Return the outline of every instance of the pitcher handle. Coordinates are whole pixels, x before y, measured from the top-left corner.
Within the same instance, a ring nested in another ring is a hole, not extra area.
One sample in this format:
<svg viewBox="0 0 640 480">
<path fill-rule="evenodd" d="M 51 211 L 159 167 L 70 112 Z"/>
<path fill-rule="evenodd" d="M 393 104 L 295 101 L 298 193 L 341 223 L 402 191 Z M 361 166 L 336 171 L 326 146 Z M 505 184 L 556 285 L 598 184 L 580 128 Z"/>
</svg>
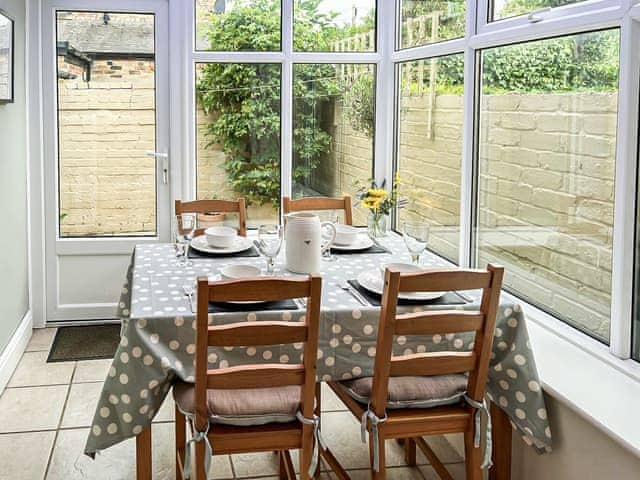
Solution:
<svg viewBox="0 0 640 480">
<path fill-rule="evenodd" d="M 321 244 L 321 253 L 325 253 L 333 244 L 335 240 L 337 232 L 335 225 L 331 222 L 327 221 L 321 223 L 321 231 L 323 231 L 325 227 L 329 227 L 332 232 L 331 238 L 326 240 L 325 242 Z"/>
</svg>

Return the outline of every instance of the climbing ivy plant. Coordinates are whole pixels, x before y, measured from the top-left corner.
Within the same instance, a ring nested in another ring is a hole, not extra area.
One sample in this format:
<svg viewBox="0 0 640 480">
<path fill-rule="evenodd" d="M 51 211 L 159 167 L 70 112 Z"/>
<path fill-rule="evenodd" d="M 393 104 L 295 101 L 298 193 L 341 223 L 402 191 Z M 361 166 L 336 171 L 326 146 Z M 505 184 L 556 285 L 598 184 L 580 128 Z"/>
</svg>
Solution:
<svg viewBox="0 0 640 480">
<path fill-rule="evenodd" d="M 211 114 L 212 120 L 206 127 L 209 145 L 220 144 L 225 154 L 223 165 L 232 188 L 251 202 L 262 204 L 270 202 L 276 208 L 280 198 L 281 68 L 279 64 L 211 63 L 201 67 L 197 89 L 199 103 L 206 113 Z M 322 127 L 314 113 L 319 104 L 330 101 L 342 91 L 331 65 L 305 65 L 296 65 L 294 80 L 293 156 L 296 167 L 292 173 L 294 182 L 301 182 L 308 177 L 330 145 L 331 137 Z M 236 0 L 231 10 L 221 14 L 212 14 L 208 20 L 207 39 L 215 51 L 280 51 L 280 4 L 271 0 Z M 319 0 L 297 0 L 296 7 L 300 13 L 296 26 L 295 46 L 298 50 L 327 49 L 337 33 L 335 28 L 323 28 L 331 23 L 333 16 L 318 12 Z M 297 162 L 296 158 L 304 158 L 305 162 Z"/>
</svg>

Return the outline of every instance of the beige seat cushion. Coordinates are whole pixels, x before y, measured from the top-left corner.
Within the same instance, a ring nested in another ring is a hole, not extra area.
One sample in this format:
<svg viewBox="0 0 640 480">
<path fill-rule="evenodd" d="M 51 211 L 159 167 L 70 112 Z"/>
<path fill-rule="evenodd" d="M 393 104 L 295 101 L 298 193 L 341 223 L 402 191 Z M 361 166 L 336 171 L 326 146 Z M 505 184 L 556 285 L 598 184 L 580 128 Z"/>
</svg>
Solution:
<svg viewBox="0 0 640 480">
<path fill-rule="evenodd" d="M 466 392 L 467 384 L 467 377 L 461 373 L 457 375 L 389 377 L 388 408 L 426 408 L 457 403 Z M 364 404 L 368 404 L 371 393 L 373 381 L 373 377 L 366 377 L 341 382 L 347 393 L 357 401 Z"/>
<path fill-rule="evenodd" d="M 255 425 L 261 425 L 269 423 L 285 423 L 295 420 L 296 414 L 299 409 L 301 388 L 297 386 L 285 386 L 287 387 L 252 389 L 222 390 L 207 390 L 207 407 L 211 423 L 216 423 L 242 426 Z M 181 411 L 186 414 L 193 414 L 195 410 L 195 386 L 190 383 L 179 382 L 174 385 L 173 393 L 176 404 Z"/>
</svg>

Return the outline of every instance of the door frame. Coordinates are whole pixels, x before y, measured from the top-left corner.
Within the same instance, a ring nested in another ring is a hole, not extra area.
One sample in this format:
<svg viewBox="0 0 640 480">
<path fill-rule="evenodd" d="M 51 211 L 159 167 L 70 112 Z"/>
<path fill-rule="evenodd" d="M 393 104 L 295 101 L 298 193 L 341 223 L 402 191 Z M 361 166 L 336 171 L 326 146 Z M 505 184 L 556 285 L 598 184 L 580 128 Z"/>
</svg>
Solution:
<svg viewBox="0 0 640 480">
<path fill-rule="evenodd" d="M 54 322 L 58 325 L 68 322 L 75 324 L 100 320 L 115 320 L 116 299 L 111 303 L 59 304 L 59 285 L 58 281 L 59 255 L 129 255 L 136 244 L 151 243 L 168 240 L 170 234 L 171 198 L 180 192 L 180 169 L 170 161 L 169 183 L 164 185 L 160 180 L 162 166 L 159 161 L 156 166 L 156 235 L 152 237 L 94 238 L 59 238 L 58 209 L 58 125 L 57 94 L 52 94 L 56 89 L 57 64 L 55 47 L 56 43 L 55 10 L 102 11 L 95 0 L 41 0 L 39 15 L 41 56 L 39 60 L 40 78 L 41 149 L 40 170 L 42 190 L 40 206 L 44 268 L 43 296 L 34 298 L 34 304 L 41 299 L 45 303 L 40 307 L 46 323 Z M 171 57 L 175 58 L 179 51 L 170 51 L 172 44 L 169 37 L 180 38 L 172 31 L 169 0 L 104 0 L 103 7 L 114 12 L 155 14 L 156 84 L 156 151 L 170 153 L 179 151 L 182 147 L 180 129 L 176 128 L 181 117 L 180 113 L 171 114 L 177 103 L 175 93 L 182 90 L 179 74 L 169 67 Z M 32 237 L 32 250 L 36 249 L 36 239 Z"/>
</svg>

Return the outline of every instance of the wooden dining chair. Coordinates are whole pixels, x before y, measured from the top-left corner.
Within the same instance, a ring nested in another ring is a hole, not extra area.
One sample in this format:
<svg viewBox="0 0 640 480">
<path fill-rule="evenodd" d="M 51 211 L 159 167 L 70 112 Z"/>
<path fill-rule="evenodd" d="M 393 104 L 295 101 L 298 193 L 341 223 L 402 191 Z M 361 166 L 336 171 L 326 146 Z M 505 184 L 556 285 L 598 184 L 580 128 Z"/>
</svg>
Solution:
<svg viewBox="0 0 640 480">
<path fill-rule="evenodd" d="M 377 339 L 373 377 L 339 382 L 329 382 L 330 386 L 355 416 L 362 421 L 368 435 L 372 474 L 373 479 L 385 479 L 385 439 L 404 439 L 406 462 L 411 465 L 416 465 L 416 445 L 422 450 L 439 476 L 445 480 L 453 480 L 451 475 L 422 437 L 450 433 L 464 433 L 466 479 L 481 480 L 482 458 L 479 441 L 481 413 L 488 414 L 484 400 L 485 390 L 503 273 L 503 267 L 489 265 L 487 270 L 444 269 L 402 274 L 394 268 L 386 269 L 379 329 Z M 480 307 L 477 311 L 455 310 L 439 310 L 396 314 L 399 293 L 470 290 L 483 289 Z M 394 337 L 413 335 L 440 335 L 464 332 L 476 332 L 471 351 L 444 351 L 393 355 Z"/>
<path fill-rule="evenodd" d="M 288 197 L 283 197 L 283 213 L 286 214 L 293 212 L 302 211 L 344 210 L 344 223 L 351 226 L 353 222 L 352 211 L 352 199 L 348 194 L 342 198 L 312 197 L 302 198 L 293 200 Z"/>
<path fill-rule="evenodd" d="M 307 278 L 288 279 L 280 278 L 260 278 L 211 282 L 204 278 L 198 278 L 198 300 L 196 326 L 195 384 L 180 382 L 173 387 L 176 404 L 176 479 L 185 479 L 184 468 L 189 469 L 189 445 L 186 441 L 187 418 L 192 437 L 189 441 L 195 444 L 195 480 L 206 480 L 207 464 L 213 455 L 277 451 L 280 458 L 280 478 L 296 479 L 289 450 L 300 449 L 300 474 L 302 479 L 309 479 L 309 471 L 315 471 L 318 456 L 319 420 L 314 414 L 314 400 L 321 291 L 321 277 L 314 275 Z M 221 325 L 208 325 L 208 302 L 251 301 L 276 301 L 307 297 L 307 313 L 298 321 L 277 321 L 243 322 Z M 208 348 L 278 345 L 304 343 L 300 364 L 261 364 L 243 365 L 207 370 Z"/>
<path fill-rule="evenodd" d="M 237 213 L 239 223 L 238 230 L 238 234 L 242 236 L 246 236 L 246 203 L 244 198 L 240 198 L 235 201 L 214 199 L 208 200 L 183 201 L 179 200 L 175 200 L 175 215 L 186 213 L 205 214 L 218 213 Z M 195 231 L 194 236 L 203 235 L 205 228 L 200 228 Z"/>
</svg>

